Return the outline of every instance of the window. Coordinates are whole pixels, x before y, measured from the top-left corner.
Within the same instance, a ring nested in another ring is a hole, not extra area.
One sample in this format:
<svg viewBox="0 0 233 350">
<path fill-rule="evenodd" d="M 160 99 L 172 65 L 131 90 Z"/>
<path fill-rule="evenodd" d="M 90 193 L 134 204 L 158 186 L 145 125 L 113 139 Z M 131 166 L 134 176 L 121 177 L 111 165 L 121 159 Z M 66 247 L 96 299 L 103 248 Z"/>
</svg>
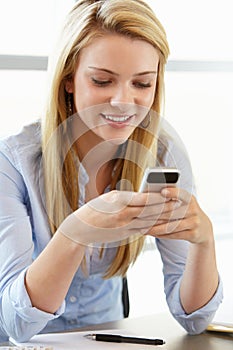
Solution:
<svg viewBox="0 0 233 350">
<path fill-rule="evenodd" d="M 74 2 L 73 0 L 42 0 L 38 1 L 24 0 L 20 1 L 15 0 L 11 1 L 5 1 L 0 3 L 0 107 L 0 137 L 16 131 L 23 125 L 39 117 L 43 110 L 47 79 L 46 71 L 47 63 L 47 57 L 52 50 L 62 21 L 66 13 Z"/>
<path fill-rule="evenodd" d="M 232 202 L 233 186 L 229 181 L 233 175 L 233 164 L 231 152 L 233 145 L 232 135 L 233 131 L 233 101 L 232 97 L 233 85 L 233 49 L 232 40 L 233 24 L 231 16 L 231 8 L 232 2 L 228 0 L 219 1 L 205 0 L 190 1 L 180 0 L 176 1 L 170 0 L 147 0 L 148 4 L 152 7 L 166 30 L 171 51 L 166 72 L 166 104 L 165 117 L 177 131 L 186 145 L 193 168 L 199 200 L 214 222 L 216 235 L 232 235 L 233 219 L 233 206 Z"/>
<path fill-rule="evenodd" d="M 204 0 L 189 1 L 181 0 L 147 0 L 147 2 L 154 10 L 165 29 L 168 37 L 171 53 L 170 60 L 212 61 L 233 61 L 232 31 L 233 27 L 232 18 L 232 0 Z"/>
<path fill-rule="evenodd" d="M 39 56 L 48 55 L 52 48 L 62 21 L 68 10 L 74 2 L 73 0 L 42 0 L 38 1 L 22 0 L 20 1 L 15 0 L 11 1 L 1 1 L 0 8 L 0 28 L 1 38 L 0 55 L 20 55 Z"/>
</svg>

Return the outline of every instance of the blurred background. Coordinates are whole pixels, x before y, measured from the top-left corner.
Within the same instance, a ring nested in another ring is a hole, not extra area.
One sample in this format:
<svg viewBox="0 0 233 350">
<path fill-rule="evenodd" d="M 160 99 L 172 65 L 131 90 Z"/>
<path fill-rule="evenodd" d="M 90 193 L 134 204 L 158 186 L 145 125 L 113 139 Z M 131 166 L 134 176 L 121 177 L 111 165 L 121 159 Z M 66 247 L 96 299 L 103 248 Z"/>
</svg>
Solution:
<svg viewBox="0 0 233 350">
<path fill-rule="evenodd" d="M 190 156 L 196 183 L 199 202 L 213 222 L 216 240 L 217 257 L 219 270 L 224 282 L 225 298 L 216 318 L 233 323 L 233 316 L 229 314 L 233 307 L 233 285 L 231 281 L 231 268 L 233 264 L 232 252 L 233 248 L 233 159 L 232 155 L 233 143 L 233 51 L 232 38 L 233 28 L 231 0 L 197 0 L 193 1 L 177 0 L 146 0 L 152 7 L 166 30 L 171 52 L 165 73 L 166 91 L 166 107 L 164 116 L 181 137 Z M 53 50 L 61 23 L 65 15 L 75 1 L 71 0 L 16 0 L 8 1 L 0 0 L 0 138 L 18 131 L 23 125 L 39 118 L 42 114 L 46 95 L 48 57 Z M 131 310 L 129 316 L 134 317 L 163 311 L 167 309 L 163 291 L 162 267 L 159 255 L 152 241 L 148 239 L 145 251 L 128 274 Z"/>
</svg>

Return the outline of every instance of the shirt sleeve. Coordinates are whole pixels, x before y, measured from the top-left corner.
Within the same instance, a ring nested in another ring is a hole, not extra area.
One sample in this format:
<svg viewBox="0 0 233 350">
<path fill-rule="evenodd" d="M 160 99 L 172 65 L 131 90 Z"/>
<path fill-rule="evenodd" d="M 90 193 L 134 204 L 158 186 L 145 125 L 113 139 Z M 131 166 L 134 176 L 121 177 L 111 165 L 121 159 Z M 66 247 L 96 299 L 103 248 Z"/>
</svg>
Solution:
<svg viewBox="0 0 233 350">
<path fill-rule="evenodd" d="M 177 240 L 171 241 L 157 239 L 157 245 L 160 252 L 163 263 L 164 285 L 167 303 L 171 313 L 174 317 L 184 328 L 189 334 L 198 334 L 204 331 L 213 318 L 217 309 L 222 301 L 223 295 L 222 279 L 219 276 L 219 284 L 216 293 L 206 305 L 190 314 L 186 314 L 182 306 L 180 299 L 180 285 L 185 265 L 188 252 L 189 242 Z"/>
<path fill-rule="evenodd" d="M 37 333 L 44 328 L 49 320 L 59 317 L 64 311 L 64 302 L 58 311 L 54 314 L 47 313 L 32 307 L 30 299 L 26 290 L 24 281 L 27 268 L 29 267 L 33 260 L 34 245 L 32 235 L 32 229 L 31 220 L 29 214 L 30 209 L 27 192 L 22 176 L 18 171 L 9 150 L 0 153 L 0 242 L 1 246 L 0 263 L 0 328 L 4 335 L 22 341 L 26 340 Z"/>
</svg>

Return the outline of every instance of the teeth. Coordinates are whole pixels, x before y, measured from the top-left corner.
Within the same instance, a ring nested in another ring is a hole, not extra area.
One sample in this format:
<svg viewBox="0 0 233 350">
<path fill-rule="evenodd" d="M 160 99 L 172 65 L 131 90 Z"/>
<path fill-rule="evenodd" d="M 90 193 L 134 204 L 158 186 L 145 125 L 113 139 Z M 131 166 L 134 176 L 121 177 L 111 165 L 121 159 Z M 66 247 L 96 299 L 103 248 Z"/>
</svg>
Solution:
<svg viewBox="0 0 233 350">
<path fill-rule="evenodd" d="M 114 117 L 110 115 L 103 115 L 106 119 L 116 122 L 123 122 L 129 119 L 130 117 L 131 116 L 126 116 L 118 117 L 114 116 Z"/>
</svg>

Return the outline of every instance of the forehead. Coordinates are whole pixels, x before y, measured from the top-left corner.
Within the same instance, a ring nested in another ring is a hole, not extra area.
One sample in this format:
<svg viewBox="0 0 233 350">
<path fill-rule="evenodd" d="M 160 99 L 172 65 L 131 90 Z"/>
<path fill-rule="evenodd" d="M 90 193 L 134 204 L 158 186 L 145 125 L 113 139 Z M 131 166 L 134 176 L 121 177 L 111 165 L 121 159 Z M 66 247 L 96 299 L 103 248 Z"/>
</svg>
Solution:
<svg viewBox="0 0 233 350">
<path fill-rule="evenodd" d="M 83 68 L 89 66 L 97 66 L 119 71 L 126 69 L 132 69 L 138 71 L 154 70 L 157 69 L 159 58 L 158 52 L 152 45 L 145 41 L 137 39 L 133 39 L 129 37 L 117 34 L 106 34 L 95 39 L 86 47 L 81 50 L 80 54 L 78 67 Z"/>
</svg>

